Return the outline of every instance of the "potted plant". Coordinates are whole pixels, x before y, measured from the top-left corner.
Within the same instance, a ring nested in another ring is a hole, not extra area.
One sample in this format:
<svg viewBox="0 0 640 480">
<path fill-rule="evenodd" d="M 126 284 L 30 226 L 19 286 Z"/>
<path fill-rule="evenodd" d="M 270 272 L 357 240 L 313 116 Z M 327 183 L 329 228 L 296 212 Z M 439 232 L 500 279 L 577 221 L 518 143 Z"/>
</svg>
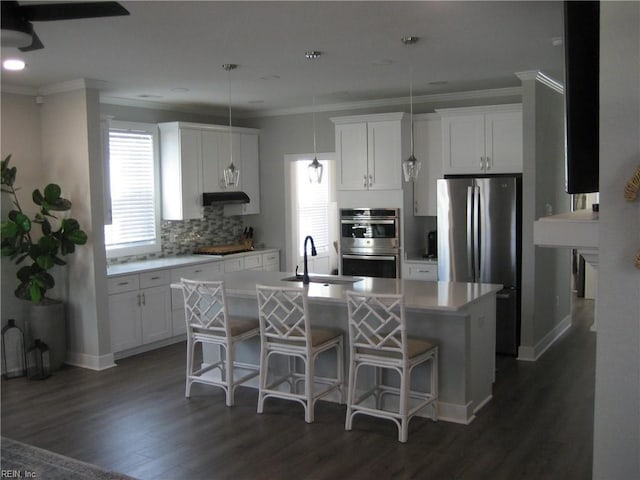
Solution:
<svg viewBox="0 0 640 480">
<path fill-rule="evenodd" d="M 77 220 L 69 217 L 59 218 L 51 212 L 67 212 L 72 206 L 70 201 L 62 197 L 60 186 L 52 183 L 47 185 L 42 193 L 38 188 L 32 192 L 32 201 L 39 207 L 39 211 L 31 219 L 23 210 L 16 194 L 18 189 L 14 187 L 17 171 L 16 167 L 8 166 L 12 155 L 8 155 L 1 163 L 1 190 L 11 196 L 14 208 L 9 211 L 7 219 L 1 222 L 1 256 L 10 258 L 17 265 L 22 265 L 17 272 L 18 285 L 14 292 L 16 297 L 30 301 L 35 306 L 57 305 L 62 317 L 62 325 L 54 325 L 55 320 L 48 314 L 37 314 L 31 309 L 30 327 L 33 339 L 39 338 L 50 346 L 52 352 L 54 367 L 58 367 L 63 363 L 66 352 L 66 333 L 62 303 L 47 297 L 46 292 L 55 286 L 55 280 L 49 271 L 57 265 L 67 265 L 62 257 L 74 252 L 76 245 L 84 245 L 87 241 L 87 234 L 81 229 Z M 62 336 L 62 339 L 44 338 L 51 335 Z M 40 225 L 39 232 L 34 231 L 36 225 Z"/>
</svg>

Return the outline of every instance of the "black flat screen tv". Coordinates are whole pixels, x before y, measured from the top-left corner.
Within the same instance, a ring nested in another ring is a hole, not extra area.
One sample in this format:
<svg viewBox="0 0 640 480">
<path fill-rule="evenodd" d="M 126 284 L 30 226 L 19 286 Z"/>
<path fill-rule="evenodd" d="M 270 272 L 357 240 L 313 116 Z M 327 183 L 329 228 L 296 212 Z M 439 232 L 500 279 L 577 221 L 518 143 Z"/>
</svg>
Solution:
<svg viewBox="0 0 640 480">
<path fill-rule="evenodd" d="M 566 191 L 571 194 L 597 192 L 599 188 L 599 1 L 565 1 L 564 6 L 565 87 L 566 141 Z"/>
</svg>

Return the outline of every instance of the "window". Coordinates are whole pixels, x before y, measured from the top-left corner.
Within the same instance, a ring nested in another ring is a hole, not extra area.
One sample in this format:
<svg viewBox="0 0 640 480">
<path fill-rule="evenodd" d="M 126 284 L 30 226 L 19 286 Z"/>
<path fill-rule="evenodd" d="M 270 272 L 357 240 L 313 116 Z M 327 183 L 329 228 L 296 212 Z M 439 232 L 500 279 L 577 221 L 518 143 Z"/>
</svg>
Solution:
<svg viewBox="0 0 640 480">
<path fill-rule="evenodd" d="M 108 257 L 123 256 L 156 252 L 161 250 L 160 231 L 158 142 L 157 125 L 122 122 L 112 122 L 109 128 L 109 167 L 112 219 L 111 225 L 105 225 L 105 243 Z"/>
<path fill-rule="evenodd" d="M 334 175 L 334 162 L 329 159 L 321 159 L 319 154 L 319 160 L 323 167 L 324 173 L 321 185 L 309 183 L 308 166 L 312 159 L 305 156 L 291 155 L 289 176 L 291 200 L 291 243 L 295 254 L 292 267 L 298 265 L 302 266 L 302 258 L 304 254 L 304 240 L 307 235 L 312 235 L 318 255 L 314 257 L 308 256 L 309 264 L 309 270 L 315 273 L 329 273 L 337 267 L 337 258 L 333 246 L 337 233 L 337 207 L 335 201 L 336 193 L 332 179 Z"/>
</svg>

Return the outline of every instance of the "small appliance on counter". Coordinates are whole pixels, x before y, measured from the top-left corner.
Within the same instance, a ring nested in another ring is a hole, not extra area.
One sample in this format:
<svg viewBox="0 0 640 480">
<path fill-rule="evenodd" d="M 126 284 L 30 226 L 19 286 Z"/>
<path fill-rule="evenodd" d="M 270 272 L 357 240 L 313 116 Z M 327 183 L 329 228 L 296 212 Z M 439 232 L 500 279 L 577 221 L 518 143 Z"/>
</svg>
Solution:
<svg viewBox="0 0 640 480">
<path fill-rule="evenodd" d="M 437 259 L 437 255 L 438 251 L 437 246 L 437 230 L 434 230 L 427 233 L 426 251 L 422 258 L 431 259 Z"/>
</svg>

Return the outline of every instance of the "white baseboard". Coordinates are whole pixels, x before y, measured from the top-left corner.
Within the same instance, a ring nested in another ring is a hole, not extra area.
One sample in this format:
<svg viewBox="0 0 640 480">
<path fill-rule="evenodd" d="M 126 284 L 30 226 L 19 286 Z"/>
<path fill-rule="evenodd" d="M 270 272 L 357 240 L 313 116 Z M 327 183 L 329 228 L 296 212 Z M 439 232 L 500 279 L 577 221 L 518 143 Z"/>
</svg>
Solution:
<svg viewBox="0 0 640 480">
<path fill-rule="evenodd" d="M 571 315 L 568 315 L 560 322 L 539 341 L 536 345 L 531 347 L 527 346 L 520 346 L 518 350 L 518 355 L 517 360 L 528 361 L 535 361 L 543 355 L 546 350 L 550 347 L 571 327 L 572 319 Z"/>
<path fill-rule="evenodd" d="M 111 353 L 104 355 L 92 355 L 74 352 L 68 352 L 65 364 L 97 371 L 105 370 L 117 366 L 114 362 L 114 355 Z"/>
</svg>

